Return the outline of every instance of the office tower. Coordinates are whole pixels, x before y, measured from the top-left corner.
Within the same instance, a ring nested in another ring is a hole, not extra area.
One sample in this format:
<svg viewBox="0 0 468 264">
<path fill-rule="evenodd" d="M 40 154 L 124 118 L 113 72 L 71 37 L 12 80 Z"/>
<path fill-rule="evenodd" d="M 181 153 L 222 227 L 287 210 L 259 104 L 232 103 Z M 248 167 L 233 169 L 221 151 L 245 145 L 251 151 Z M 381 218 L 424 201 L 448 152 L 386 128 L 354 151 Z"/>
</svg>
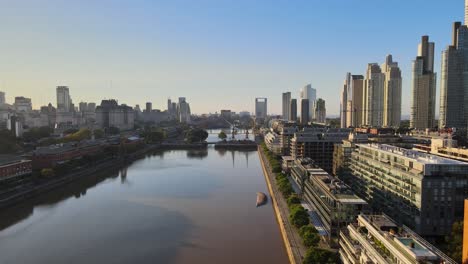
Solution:
<svg viewBox="0 0 468 264">
<path fill-rule="evenodd" d="M 291 99 L 290 103 L 290 107 L 289 114 L 290 114 L 288 120 L 296 122 L 297 120 L 297 99 Z"/>
<path fill-rule="evenodd" d="M 315 112 L 316 122 L 319 123 L 326 123 L 326 113 L 325 100 L 322 99 L 322 98 L 318 98 L 315 105 Z"/>
<path fill-rule="evenodd" d="M 170 115 L 172 112 L 172 103 L 170 98 L 168 98 L 167 103 L 167 111 Z"/>
<path fill-rule="evenodd" d="M 384 86 L 385 76 L 382 72 L 380 66 L 376 63 L 369 63 L 367 68 L 366 75 L 364 82 L 363 101 L 363 122 L 365 125 L 379 127 L 383 125 L 384 92 Z"/>
<path fill-rule="evenodd" d="M 282 117 L 284 120 L 288 120 L 290 115 L 289 110 L 290 112 L 290 110 L 291 92 L 287 92 L 282 94 Z"/>
<path fill-rule="evenodd" d="M 309 113 L 310 106 L 309 99 L 302 99 L 301 102 L 301 118 L 300 116 L 301 124 L 303 125 L 307 125 L 309 120 L 310 120 Z"/>
<path fill-rule="evenodd" d="M 172 108 L 171 106 L 172 110 L 172 115 L 174 115 L 174 117 L 177 113 L 177 103 L 176 102 L 172 102 Z"/>
<path fill-rule="evenodd" d="M 348 82 L 350 75 L 350 73 L 347 73 L 346 79 L 345 79 L 341 93 L 340 100 L 340 127 L 343 128 L 347 128 L 349 123 L 348 122 L 347 117 L 348 119 L 347 110 L 347 105 L 348 99 L 347 94 L 348 88 Z"/>
<path fill-rule="evenodd" d="M 95 112 L 96 107 L 96 103 L 88 103 L 88 110 L 86 111 L 91 112 Z"/>
<path fill-rule="evenodd" d="M 32 110 L 32 103 L 30 98 L 26 98 L 21 96 L 22 97 L 15 97 L 15 101 L 14 104 L 16 111 L 21 112 L 31 112 Z"/>
<path fill-rule="evenodd" d="M 402 85 L 402 81 L 401 72 L 397 62 L 393 61 L 392 55 L 387 55 L 385 63 L 381 67 L 385 78 L 384 82 L 383 99 L 383 127 L 399 127 L 401 119 L 401 107 Z"/>
<path fill-rule="evenodd" d="M 147 102 L 146 105 L 146 112 L 151 112 L 152 110 L 152 103 L 151 102 Z"/>
<path fill-rule="evenodd" d="M 265 119 L 267 116 L 267 98 L 256 98 L 255 101 L 255 115 L 258 120 L 260 118 Z"/>
<path fill-rule="evenodd" d="M 348 89 L 348 97 L 347 108 L 348 117 L 347 120 L 347 127 L 359 127 L 363 125 L 363 99 L 364 79 L 364 75 L 351 75 L 351 79 L 350 86 Z"/>
<path fill-rule="evenodd" d="M 79 105 L 79 112 L 87 112 L 88 110 L 88 104 L 85 102 L 80 102 Z"/>
<path fill-rule="evenodd" d="M 447 127 L 466 128 L 467 124 L 467 118 L 466 114 L 468 107 L 464 107 L 467 103 L 468 97 L 466 94 L 468 91 L 468 77 L 466 77 L 467 72 L 465 69 L 468 65 L 465 61 L 468 57 L 467 45 L 468 43 L 468 27 L 458 22 L 453 23 L 452 44 L 445 49 L 442 53 L 441 68 L 441 83 L 439 119 L 439 127 L 442 128 Z"/>
<path fill-rule="evenodd" d="M 0 91 L 0 105 L 5 104 L 6 103 L 5 94 L 5 93 Z"/>
<path fill-rule="evenodd" d="M 69 112 L 73 111 L 72 101 L 70 96 L 69 89 L 67 86 L 57 86 L 56 89 L 57 107 L 57 111 L 60 112 Z"/>
<path fill-rule="evenodd" d="M 134 128 L 134 121 L 135 115 L 134 110 L 130 107 L 123 104 L 119 106 L 116 100 L 110 99 L 112 100 L 102 100 L 100 106 L 97 106 L 95 111 L 96 113 L 96 122 L 99 127 L 104 129 L 108 129 L 112 127 L 118 128 L 121 130 L 129 130 Z"/>
<path fill-rule="evenodd" d="M 468 185 L 468 163 L 421 152 L 383 144 L 356 144 L 356 148 L 351 155 L 350 170 L 351 176 L 344 179 L 356 193 L 370 204 L 375 212 L 383 212 L 399 222 L 408 226 L 413 229 L 419 234 L 426 236 L 443 236 L 450 233 L 453 222 L 463 219 L 463 202 L 466 197 L 458 194 L 464 193 Z"/>
<path fill-rule="evenodd" d="M 177 111 L 179 122 L 184 123 L 188 123 L 190 122 L 190 118 L 191 112 L 189 103 L 186 102 L 186 98 L 184 97 L 179 97 L 179 102 L 177 106 Z"/>
<path fill-rule="evenodd" d="M 312 84 L 308 84 L 304 87 L 303 87 L 300 93 L 301 97 L 301 99 L 308 99 L 309 101 L 309 110 L 308 114 L 309 120 L 310 121 L 313 119 L 315 119 L 314 114 L 315 105 L 316 97 L 316 89 L 312 88 L 311 85 Z"/>
<path fill-rule="evenodd" d="M 418 130 L 423 130 L 427 128 L 433 128 L 435 125 L 435 114 L 436 92 L 436 73 L 434 73 L 434 43 L 429 41 L 429 36 L 422 36 L 421 42 L 418 46 L 418 54 L 412 65 L 412 100 L 410 120 L 410 127 L 414 128 Z"/>
</svg>

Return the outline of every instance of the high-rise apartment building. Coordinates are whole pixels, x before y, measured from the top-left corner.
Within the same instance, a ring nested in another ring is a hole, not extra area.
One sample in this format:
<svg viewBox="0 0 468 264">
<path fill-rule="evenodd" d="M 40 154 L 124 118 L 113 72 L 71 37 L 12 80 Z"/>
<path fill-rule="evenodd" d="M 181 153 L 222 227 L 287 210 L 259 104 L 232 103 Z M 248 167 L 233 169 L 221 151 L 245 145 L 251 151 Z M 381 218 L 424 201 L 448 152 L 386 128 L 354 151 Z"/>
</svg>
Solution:
<svg viewBox="0 0 468 264">
<path fill-rule="evenodd" d="M 286 92 L 282 94 L 282 116 L 283 120 L 288 120 L 290 115 L 290 110 L 291 96 L 291 92 Z"/>
<path fill-rule="evenodd" d="M 364 82 L 363 101 L 363 123 L 366 125 L 379 127 L 383 125 L 384 107 L 384 91 L 385 75 L 382 71 L 380 67 L 377 63 L 370 63 L 367 68 L 366 75 Z"/>
<path fill-rule="evenodd" d="M 190 123 L 191 118 L 191 112 L 189 103 L 187 102 L 185 97 L 179 97 L 179 102 L 177 106 L 177 111 L 179 122 L 184 123 Z"/>
<path fill-rule="evenodd" d="M 325 100 L 322 99 L 322 98 L 318 98 L 315 105 L 315 112 L 316 122 L 319 123 L 326 123 L 326 113 Z"/>
<path fill-rule="evenodd" d="M 308 121 L 310 120 L 309 113 L 310 104 L 308 99 L 302 99 L 301 102 L 301 115 L 300 120 L 302 125 L 307 125 Z"/>
<path fill-rule="evenodd" d="M 167 103 L 167 112 L 170 114 L 172 114 L 172 102 L 170 98 L 168 98 Z"/>
<path fill-rule="evenodd" d="M 304 99 L 308 99 L 309 103 L 309 111 L 308 113 L 309 121 L 315 119 L 314 113 L 316 97 L 316 89 L 311 87 L 311 84 L 308 84 L 304 87 L 303 87 L 300 93 L 300 96 L 301 100 Z"/>
<path fill-rule="evenodd" d="M 385 63 L 381 67 L 385 78 L 384 82 L 383 99 L 383 127 L 399 127 L 401 119 L 401 106 L 402 86 L 402 82 L 401 71 L 398 65 L 398 63 L 393 61 L 392 55 L 387 55 Z"/>
<path fill-rule="evenodd" d="M 363 125 L 363 92 L 364 76 L 360 75 L 352 75 L 351 73 L 347 73 L 345 78 L 344 85 L 341 95 L 340 107 L 341 109 L 340 113 L 341 117 L 341 128 L 354 127 L 359 127 Z"/>
<path fill-rule="evenodd" d="M 291 121 L 297 121 L 297 99 L 291 99 L 290 104 L 289 116 L 288 120 Z"/>
<path fill-rule="evenodd" d="M 468 107 L 465 106 L 468 102 L 468 49 L 468 27 L 458 22 L 453 23 L 452 44 L 445 49 L 442 53 L 441 68 L 441 84 L 440 101 L 439 124 L 439 128 L 447 127 L 466 128 L 467 124 L 467 115 Z"/>
<path fill-rule="evenodd" d="M 0 91 L 0 105 L 2 105 L 6 103 L 5 94 L 4 92 Z"/>
<path fill-rule="evenodd" d="M 147 112 L 151 112 L 152 110 L 152 103 L 150 102 L 146 102 L 146 106 L 145 111 Z"/>
<path fill-rule="evenodd" d="M 256 98 L 255 101 L 255 115 L 257 119 L 266 119 L 267 115 L 267 98 Z"/>
<path fill-rule="evenodd" d="M 123 104 L 118 106 L 117 100 L 102 100 L 101 104 L 96 109 L 96 121 L 97 125 L 104 129 L 108 129 L 112 127 L 118 128 L 121 130 L 129 130 L 134 128 L 134 119 L 135 115 L 134 110 L 130 107 Z"/>
<path fill-rule="evenodd" d="M 72 101 L 70 96 L 69 89 L 67 86 L 58 86 L 56 87 L 57 111 L 60 112 L 72 112 L 73 110 Z"/>
<path fill-rule="evenodd" d="M 31 112 L 32 110 L 32 102 L 30 98 L 26 98 L 22 96 L 18 97 L 15 97 L 15 99 L 14 106 L 16 111 L 21 112 Z"/>
<path fill-rule="evenodd" d="M 421 42 L 418 47 L 418 55 L 412 65 L 412 101 L 410 121 L 410 127 L 420 130 L 423 130 L 427 128 L 433 128 L 435 125 L 435 114 L 436 92 L 436 73 L 434 73 L 434 43 L 429 41 L 429 36 L 423 36 Z"/>
</svg>

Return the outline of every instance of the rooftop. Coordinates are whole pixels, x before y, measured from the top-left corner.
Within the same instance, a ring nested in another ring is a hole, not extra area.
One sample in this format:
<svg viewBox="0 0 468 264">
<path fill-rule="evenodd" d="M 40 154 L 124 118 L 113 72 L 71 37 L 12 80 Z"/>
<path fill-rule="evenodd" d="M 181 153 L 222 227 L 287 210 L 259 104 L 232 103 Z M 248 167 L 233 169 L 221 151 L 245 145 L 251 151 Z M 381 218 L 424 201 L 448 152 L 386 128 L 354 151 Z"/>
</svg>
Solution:
<svg viewBox="0 0 468 264">
<path fill-rule="evenodd" d="M 4 166 L 10 164 L 17 163 L 21 161 L 26 160 L 20 156 L 10 155 L 0 155 L 0 166 Z"/>
<path fill-rule="evenodd" d="M 383 151 L 384 152 L 393 155 L 401 156 L 414 161 L 423 164 L 427 164 L 456 165 L 464 165 L 468 166 L 468 163 L 447 158 L 431 154 L 424 153 L 414 150 L 406 149 L 384 144 L 356 144 L 361 148 L 369 148 Z"/>
</svg>

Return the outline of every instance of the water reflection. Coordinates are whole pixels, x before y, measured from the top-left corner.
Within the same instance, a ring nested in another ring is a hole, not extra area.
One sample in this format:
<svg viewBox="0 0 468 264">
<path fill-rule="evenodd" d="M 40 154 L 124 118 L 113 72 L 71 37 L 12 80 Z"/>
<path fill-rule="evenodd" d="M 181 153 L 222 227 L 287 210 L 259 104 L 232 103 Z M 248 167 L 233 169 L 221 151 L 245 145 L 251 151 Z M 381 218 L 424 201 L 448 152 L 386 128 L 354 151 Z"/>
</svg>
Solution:
<svg viewBox="0 0 468 264">
<path fill-rule="evenodd" d="M 202 150 L 154 152 L 124 168 L 112 170 L 106 173 L 89 176 L 0 212 L 0 263 L 192 263 L 288 263 L 271 205 L 255 208 L 256 191 L 267 192 L 256 151 L 216 151 L 213 147 Z"/>
</svg>

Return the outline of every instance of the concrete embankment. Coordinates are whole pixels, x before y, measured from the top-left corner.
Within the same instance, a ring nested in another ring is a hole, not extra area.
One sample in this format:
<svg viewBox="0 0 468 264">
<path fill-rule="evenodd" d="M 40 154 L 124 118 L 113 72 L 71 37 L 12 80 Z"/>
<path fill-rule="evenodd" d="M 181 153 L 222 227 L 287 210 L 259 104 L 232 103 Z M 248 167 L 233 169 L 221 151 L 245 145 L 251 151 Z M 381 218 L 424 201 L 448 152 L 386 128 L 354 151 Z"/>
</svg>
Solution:
<svg viewBox="0 0 468 264">
<path fill-rule="evenodd" d="M 296 231 L 289 222 L 288 217 L 288 210 L 286 202 L 282 196 L 281 198 L 281 194 L 273 184 L 274 177 L 268 165 L 265 165 L 269 162 L 266 159 L 260 146 L 258 148 L 258 152 L 264 176 L 270 193 L 273 206 L 275 214 L 282 236 L 288 256 L 289 260 L 291 264 L 297 264 L 302 263 L 302 260 L 305 253 L 305 248 L 302 243 Z"/>
</svg>

